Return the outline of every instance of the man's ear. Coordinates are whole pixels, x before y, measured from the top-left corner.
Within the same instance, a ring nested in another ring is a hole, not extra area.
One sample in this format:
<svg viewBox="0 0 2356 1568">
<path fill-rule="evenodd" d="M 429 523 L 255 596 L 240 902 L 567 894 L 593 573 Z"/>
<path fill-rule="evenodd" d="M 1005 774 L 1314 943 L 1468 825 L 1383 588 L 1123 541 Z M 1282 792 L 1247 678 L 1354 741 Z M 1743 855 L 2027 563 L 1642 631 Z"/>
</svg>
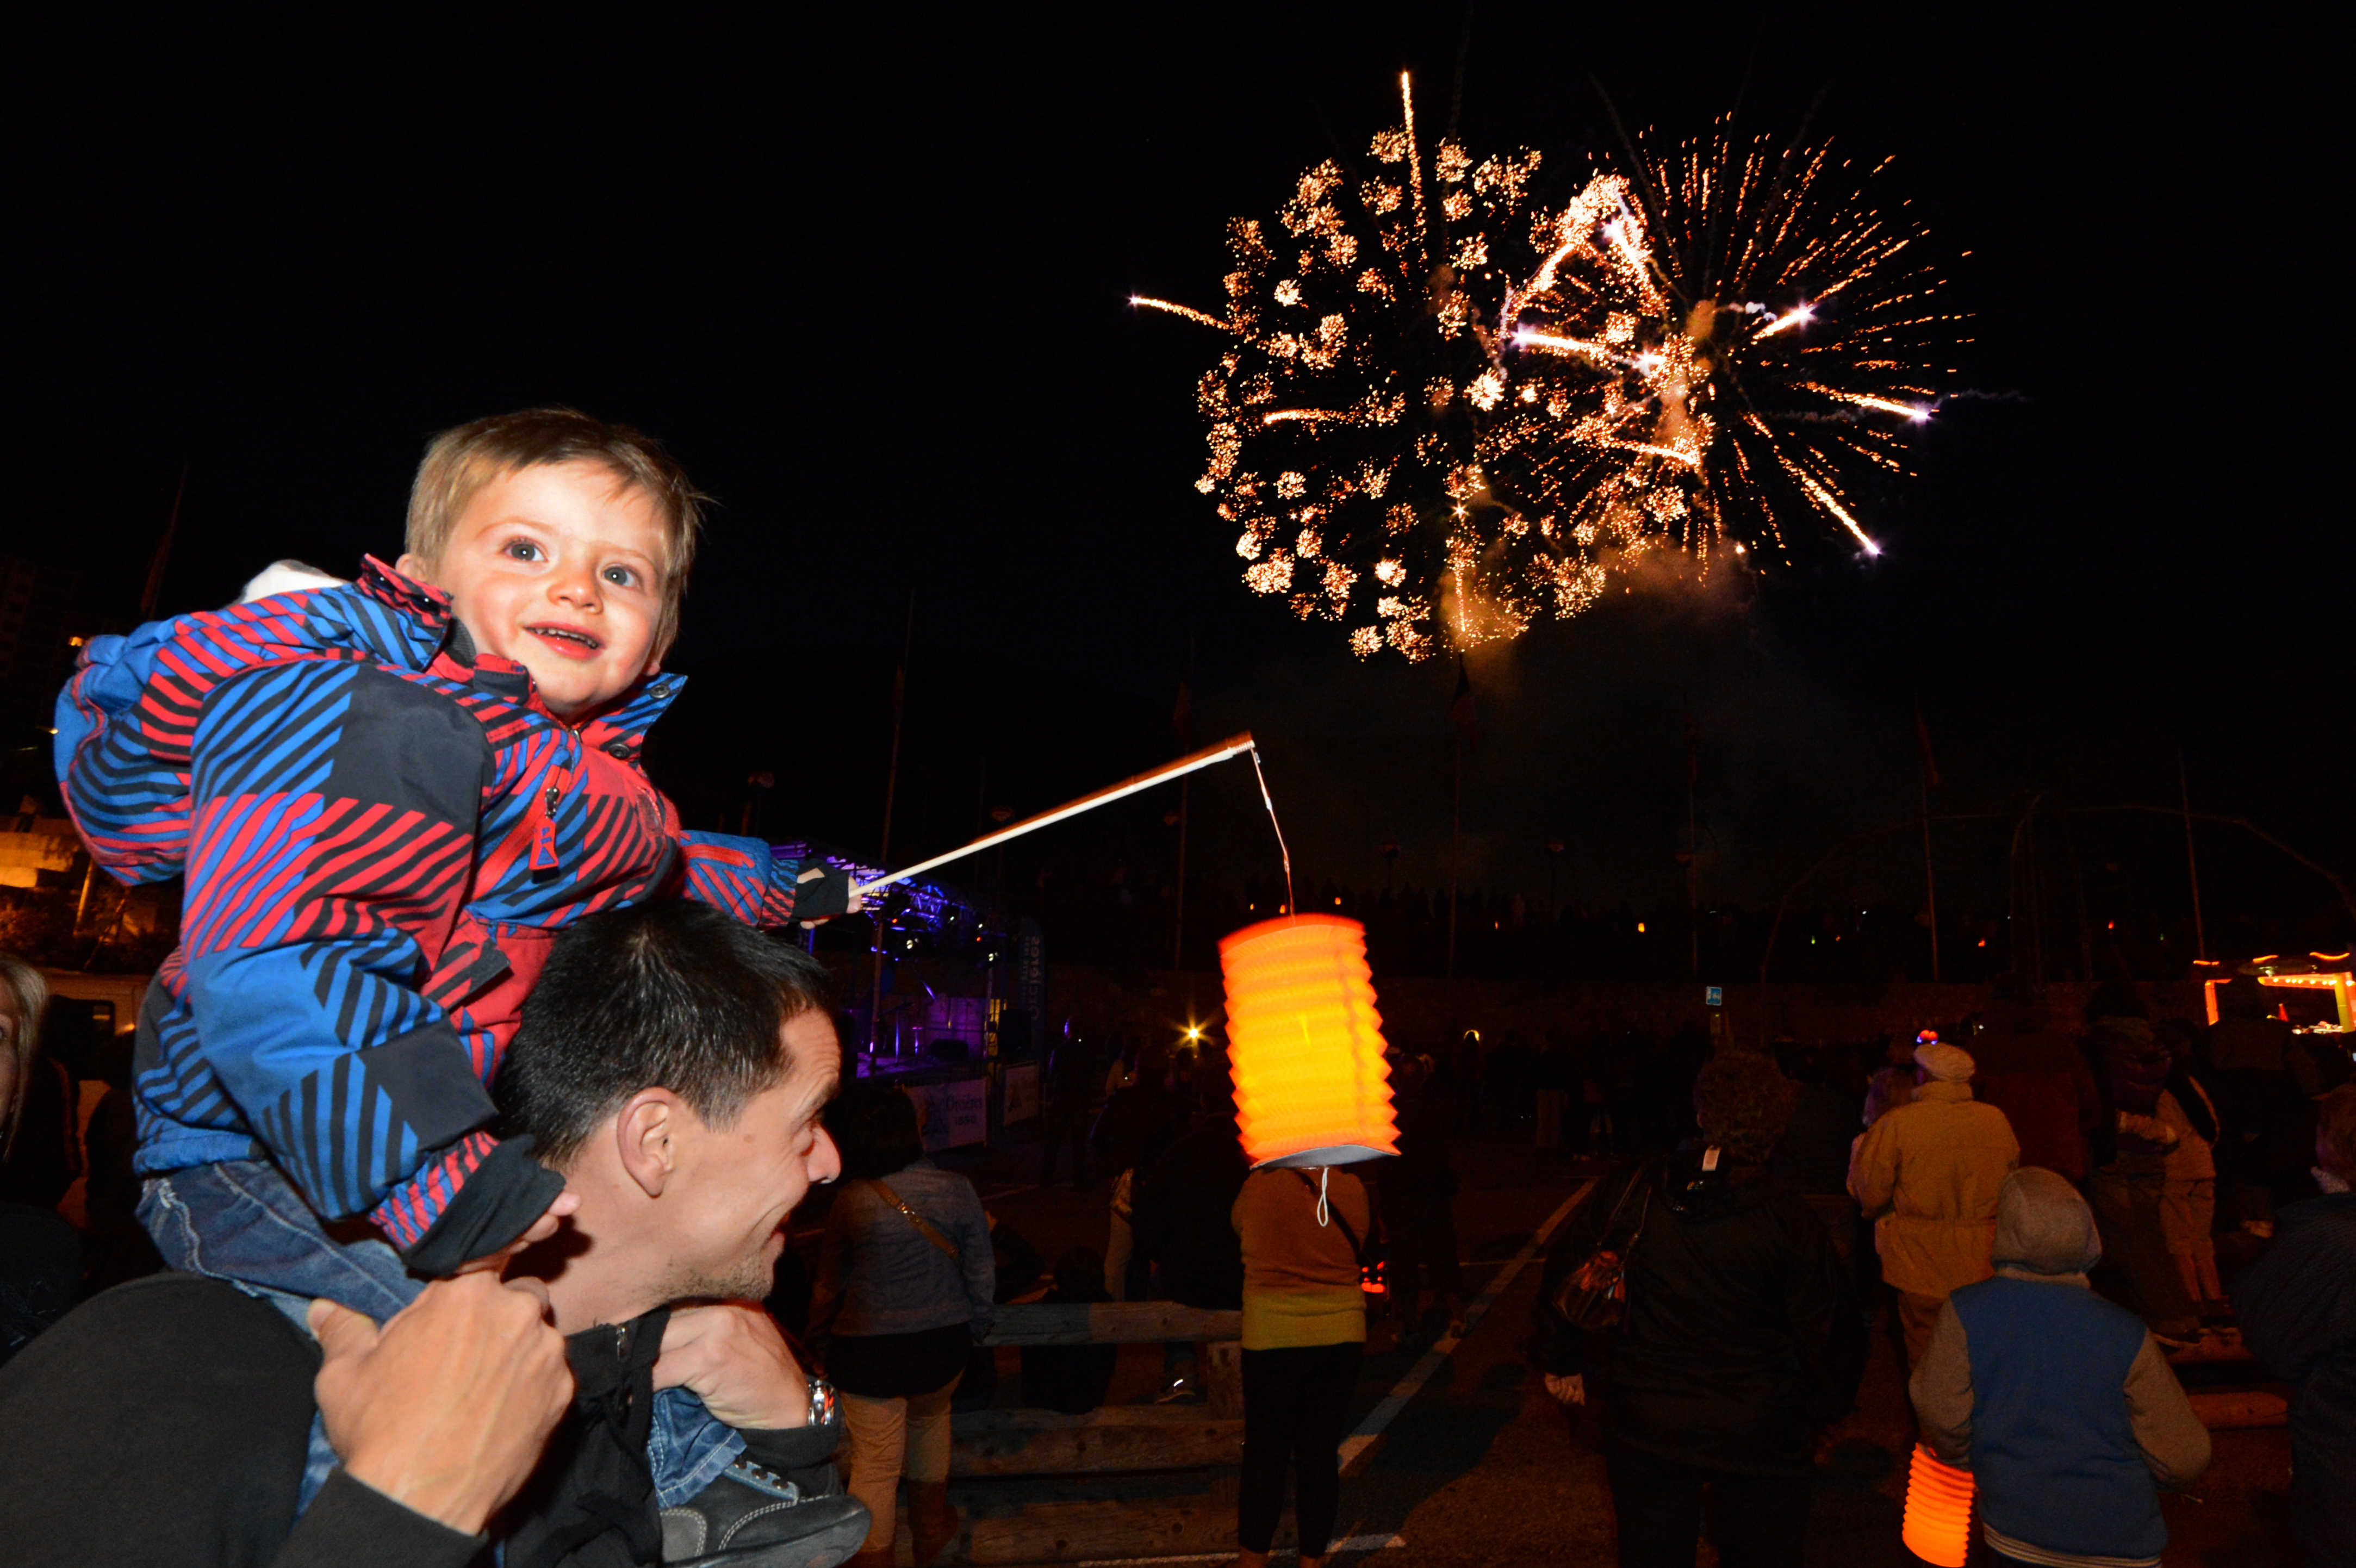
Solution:
<svg viewBox="0 0 2356 1568">
<path fill-rule="evenodd" d="M 625 1172 L 648 1197 L 660 1198 L 680 1161 L 677 1139 L 684 1133 L 688 1108 L 671 1090 L 649 1086 L 628 1099 L 616 1116 L 615 1132 L 617 1156 Z"/>
</svg>

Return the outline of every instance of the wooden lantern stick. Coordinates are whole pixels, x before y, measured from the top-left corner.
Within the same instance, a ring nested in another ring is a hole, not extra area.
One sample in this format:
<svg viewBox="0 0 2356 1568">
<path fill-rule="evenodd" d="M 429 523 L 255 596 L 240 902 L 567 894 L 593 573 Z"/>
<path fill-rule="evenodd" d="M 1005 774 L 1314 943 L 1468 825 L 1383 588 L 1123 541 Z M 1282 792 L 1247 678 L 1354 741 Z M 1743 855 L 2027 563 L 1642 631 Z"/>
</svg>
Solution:
<svg viewBox="0 0 2356 1568">
<path fill-rule="evenodd" d="M 1150 772 L 1134 776 L 982 837 L 963 847 L 855 887 L 853 895 L 865 895 L 1060 821 L 1256 749 L 1252 736 L 1247 731 Z"/>
</svg>

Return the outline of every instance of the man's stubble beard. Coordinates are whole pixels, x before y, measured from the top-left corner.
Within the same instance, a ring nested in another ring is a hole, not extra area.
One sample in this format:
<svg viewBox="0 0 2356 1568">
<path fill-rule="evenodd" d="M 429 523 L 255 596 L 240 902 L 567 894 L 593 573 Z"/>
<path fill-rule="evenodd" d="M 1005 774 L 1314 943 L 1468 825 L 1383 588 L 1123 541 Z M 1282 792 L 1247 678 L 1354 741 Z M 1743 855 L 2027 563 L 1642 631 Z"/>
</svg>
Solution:
<svg viewBox="0 0 2356 1568">
<path fill-rule="evenodd" d="M 766 1241 L 759 1253 L 712 1269 L 684 1268 L 665 1285 L 663 1300 L 669 1305 L 702 1300 L 765 1300 L 773 1289 L 776 1260 L 768 1256 Z"/>
</svg>

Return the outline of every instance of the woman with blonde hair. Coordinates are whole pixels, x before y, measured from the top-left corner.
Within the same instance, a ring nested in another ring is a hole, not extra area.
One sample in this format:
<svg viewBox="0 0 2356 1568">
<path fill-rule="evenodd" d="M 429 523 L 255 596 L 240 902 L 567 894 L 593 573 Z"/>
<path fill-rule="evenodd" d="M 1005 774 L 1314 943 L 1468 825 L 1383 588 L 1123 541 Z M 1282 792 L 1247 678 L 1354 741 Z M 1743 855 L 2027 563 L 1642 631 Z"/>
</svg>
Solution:
<svg viewBox="0 0 2356 1568">
<path fill-rule="evenodd" d="M 28 1098 L 33 1098 L 39 1027 L 48 998 L 48 985 L 38 970 L 13 954 L 0 950 L 0 1169 L 7 1167 L 16 1149 Z"/>
<path fill-rule="evenodd" d="M 37 1054 L 38 1026 L 48 1000 L 48 987 L 38 971 L 15 955 L 0 950 L 0 1364 L 65 1314 L 80 1296 L 81 1238 L 53 1209 L 72 1177 L 70 1083 L 57 1064 Z"/>
<path fill-rule="evenodd" d="M 38 1036 L 50 992 L 39 971 L 16 955 L 0 950 L 0 1200 L 53 1210 L 81 1170 L 74 1080 L 61 1064 L 38 1051 Z"/>
</svg>

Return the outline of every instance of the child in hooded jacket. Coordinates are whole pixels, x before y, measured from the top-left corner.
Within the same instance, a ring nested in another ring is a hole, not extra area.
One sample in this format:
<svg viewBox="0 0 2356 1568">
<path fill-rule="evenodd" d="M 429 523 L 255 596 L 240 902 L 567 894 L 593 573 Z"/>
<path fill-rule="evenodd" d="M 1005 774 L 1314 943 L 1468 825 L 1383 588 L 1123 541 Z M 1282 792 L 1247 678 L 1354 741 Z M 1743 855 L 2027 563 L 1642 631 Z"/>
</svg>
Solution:
<svg viewBox="0 0 2356 1568">
<path fill-rule="evenodd" d="M 2074 1568 L 2158 1568 L 2167 1540 L 2158 1490 L 2191 1486 L 2211 1462 L 2211 1440 L 2156 1342 L 2136 1316 L 2094 1293 L 2086 1275 L 2103 1253 L 2092 1210 L 2066 1179 L 2041 1168 L 2025 1168 L 2008 1176 L 1999 1193 L 1993 1277 L 1955 1290 L 1942 1307 L 1909 1387 L 1925 1443 L 1941 1461 L 1973 1472 L 1985 1542 L 2000 1560 Z"/>
</svg>

